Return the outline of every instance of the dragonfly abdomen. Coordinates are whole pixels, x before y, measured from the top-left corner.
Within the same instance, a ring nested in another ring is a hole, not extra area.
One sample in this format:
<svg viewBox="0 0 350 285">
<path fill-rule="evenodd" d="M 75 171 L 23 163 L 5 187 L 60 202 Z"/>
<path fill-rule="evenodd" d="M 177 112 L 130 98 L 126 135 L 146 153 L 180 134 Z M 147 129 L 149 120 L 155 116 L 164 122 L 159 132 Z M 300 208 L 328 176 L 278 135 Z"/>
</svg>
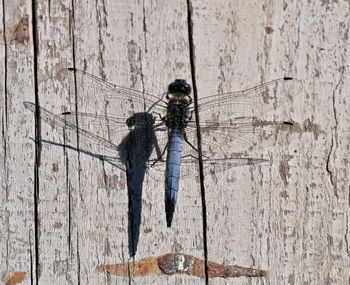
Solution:
<svg viewBox="0 0 350 285">
<path fill-rule="evenodd" d="M 176 201 L 178 188 L 179 184 L 180 170 L 181 157 L 182 153 L 183 135 L 182 131 L 178 129 L 172 129 L 169 136 L 167 158 L 166 162 L 165 183 L 165 202 L 166 214 L 167 226 L 170 227 L 171 225 L 173 215 L 175 208 Z"/>
</svg>

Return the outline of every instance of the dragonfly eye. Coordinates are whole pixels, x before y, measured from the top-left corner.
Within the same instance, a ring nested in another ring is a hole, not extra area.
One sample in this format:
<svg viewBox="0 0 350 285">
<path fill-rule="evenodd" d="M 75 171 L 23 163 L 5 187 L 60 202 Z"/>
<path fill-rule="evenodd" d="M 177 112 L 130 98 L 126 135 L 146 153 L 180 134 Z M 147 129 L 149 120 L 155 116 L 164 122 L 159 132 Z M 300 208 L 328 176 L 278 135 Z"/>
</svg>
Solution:
<svg viewBox="0 0 350 285">
<path fill-rule="evenodd" d="M 181 79 L 176 79 L 175 81 L 169 84 L 168 88 L 168 92 L 171 94 L 177 93 L 181 93 L 187 95 L 189 95 L 191 92 L 191 87 L 185 80 Z"/>
</svg>

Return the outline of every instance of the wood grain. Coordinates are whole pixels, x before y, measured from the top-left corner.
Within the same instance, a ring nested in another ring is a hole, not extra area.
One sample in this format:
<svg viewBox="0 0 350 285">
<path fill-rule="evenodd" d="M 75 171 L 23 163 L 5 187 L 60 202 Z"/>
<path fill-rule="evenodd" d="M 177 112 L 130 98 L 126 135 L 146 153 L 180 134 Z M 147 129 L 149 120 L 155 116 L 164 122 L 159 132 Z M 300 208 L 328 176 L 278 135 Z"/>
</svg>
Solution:
<svg viewBox="0 0 350 285">
<path fill-rule="evenodd" d="M 34 129 L 34 120 L 32 115 L 24 112 L 23 107 L 23 100 L 34 100 L 33 67 L 33 49 L 31 31 L 31 8 L 26 1 L 3 1 L 0 5 L 1 24 L 0 65 L 0 95 L 0 123 L 1 127 L 0 138 L 0 183 L 1 187 L 0 200 L 0 275 L 1 281 L 5 283 L 8 276 L 15 272 L 25 272 L 30 276 L 35 267 L 34 206 L 33 200 L 34 188 L 34 145 L 25 138 L 32 134 Z"/>
<path fill-rule="evenodd" d="M 194 64 L 199 97 L 246 88 L 258 83 L 288 75 L 295 79 L 283 91 L 275 94 L 270 102 L 274 107 L 260 115 L 262 122 L 291 120 L 294 126 L 277 130 L 272 137 L 258 132 L 258 143 L 249 156 L 268 159 L 269 163 L 232 169 L 224 173 L 214 172 L 205 178 L 208 225 L 208 258 L 223 263 L 233 262 L 248 267 L 266 268 L 269 272 L 268 278 L 232 280 L 232 284 L 347 284 L 350 278 L 349 239 L 349 98 L 349 1 L 274 1 L 172 1 L 67 1 L 5 1 L 0 3 L 0 87 L 1 125 L 0 176 L 2 190 L 0 194 L 0 277 L 3 282 L 15 271 L 28 273 L 22 284 L 122 284 L 130 282 L 137 284 L 202 284 L 204 280 L 183 276 L 151 276 L 133 280 L 131 276 L 122 277 L 100 274 L 93 269 L 99 264 L 123 263 L 129 260 L 128 201 L 127 180 L 123 172 L 97 158 L 75 150 L 83 147 L 74 133 L 55 128 L 41 120 L 24 107 L 23 101 L 31 102 L 40 109 L 56 114 L 74 109 L 77 89 L 60 72 L 64 67 L 78 67 L 117 84 L 160 95 L 175 78 L 191 79 L 187 5 L 192 6 Z M 147 176 L 143 184 L 141 204 L 142 208 L 136 255 L 137 260 L 170 252 L 184 252 L 199 257 L 203 256 L 203 239 L 199 184 L 195 179 L 181 180 L 179 197 L 172 228 L 166 229 L 164 209 L 164 177 L 160 175 L 153 178 Z M 232 111 L 225 105 L 214 118 L 223 119 Z M 94 104 L 96 98 L 86 98 L 81 109 Z M 68 134 L 72 137 L 71 149 L 58 145 L 65 144 Z M 214 279 L 209 284 L 226 284 L 224 280 Z M 200 119 L 207 119 L 209 112 L 201 114 Z M 94 133 L 101 134 L 101 129 L 96 126 Z M 41 144 L 32 142 L 34 138 L 41 139 Z M 33 45 L 33 34 L 38 40 Z"/>
</svg>

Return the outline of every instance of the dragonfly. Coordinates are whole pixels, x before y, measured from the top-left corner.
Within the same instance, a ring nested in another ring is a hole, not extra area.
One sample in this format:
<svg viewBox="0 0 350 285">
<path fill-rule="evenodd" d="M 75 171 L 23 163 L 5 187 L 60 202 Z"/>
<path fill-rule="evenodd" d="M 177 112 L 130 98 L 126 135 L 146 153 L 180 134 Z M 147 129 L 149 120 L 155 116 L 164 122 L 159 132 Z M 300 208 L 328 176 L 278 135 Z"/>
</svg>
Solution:
<svg viewBox="0 0 350 285">
<path fill-rule="evenodd" d="M 210 171 L 224 171 L 236 166 L 251 165 L 268 161 L 263 158 L 248 156 L 259 138 L 257 129 L 264 129 L 264 136 L 268 133 L 265 128 L 269 127 L 272 135 L 273 130 L 293 124 L 287 121 L 263 120 L 258 117 L 275 109 L 276 98 L 291 77 L 282 77 L 244 90 L 211 95 L 199 98 L 197 102 L 197 107 L 202 120 L 197 123 L 194 115 L 195 105 L 191 94 L 192 88 L 184 79 L 177 79 L 168 85 L 167 90 L 159 95 L 155 95 L 111 83 L 83 70 L 71 67 L 60 72 L 65 77 L 70 78 L 71 86 L 75 88 L 76 100 L 72 108 L 60 114 L 55 120 L 61 122 L 65 127 L 78 132 L 80 143 L 86 138 L 92 143 L 97 145 L 103 154 L 100 157 L 126 172 L 128 182 L 136 184 L 130 187 L 140 187 L 143 181 L 146 169 L 148 174 L 160 172 L 165 176 L 164 196 L 167 227 L 171 227 L 177 199 L 180 178 L 196 176 L 195 172 L 199 157 L 197 142 L 197 129 L 199 124 L 201 133 L 203 165 L 205 173 L 213 173 Z"/>
</svg>

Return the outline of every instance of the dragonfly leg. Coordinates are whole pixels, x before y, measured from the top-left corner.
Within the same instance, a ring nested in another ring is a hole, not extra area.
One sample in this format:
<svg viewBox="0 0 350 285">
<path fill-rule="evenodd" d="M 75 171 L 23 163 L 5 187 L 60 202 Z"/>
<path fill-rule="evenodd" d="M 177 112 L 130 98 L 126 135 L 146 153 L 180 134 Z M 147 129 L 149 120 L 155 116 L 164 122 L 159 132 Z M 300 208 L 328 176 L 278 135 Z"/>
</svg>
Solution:
<svg viewBox="0 0 350 285">
<path fill-rule="evenodd" d="M 198 149 L 191 144 L 188 140 L 186 135 L 185 133 L 184 138 L 185 142 L 191 146 L 197 153 L 198 151 Z"/>
<path fill-rule="evenodd" d="M 187 144 L 189 144 L 198 154 L 198 149 L 189 142 L 187 138 L 186 133 L 184 135 L 184 139 Z M 202 156 L 206 158 L 210 158 L 209 157 L 205 155 L 202 153 Z"/>
<path fill-rule="evenodd" d="M 165 120 L 165 116 L 162 117 L 162 115 L 160 113 L 152 111 L 154 112 L 151 113 L 158 115 L 160 119 L 160 120 L 164 122 Z"/>
<path fill-rule="evenodd" d="M 191 158 L 199 160 L 197 159 L 199 158 L 192 155 L 186 155 L 182 157 L 183 158 L 181 159 L 190 157 Z"/>
<path fill-rule="evenodd" d="M 192 97 L 188 95 L 187 94 L 189 104 L 191 104 L 193 101 Z"/>
<path fill-rule="evenodd" d="M 192 120 L 192 117 L 195 110 L 193 110 L 190 112 L 189 119 L 190 120 Z"/>
<path fill-rule="evenodd" d="M 161 154 L 151 165 L 152 168 L 158 161 L 162 160 L 162 158 L 168 146 L 168 143 L 167 143 L 163 150 Z"/>
</svg>

